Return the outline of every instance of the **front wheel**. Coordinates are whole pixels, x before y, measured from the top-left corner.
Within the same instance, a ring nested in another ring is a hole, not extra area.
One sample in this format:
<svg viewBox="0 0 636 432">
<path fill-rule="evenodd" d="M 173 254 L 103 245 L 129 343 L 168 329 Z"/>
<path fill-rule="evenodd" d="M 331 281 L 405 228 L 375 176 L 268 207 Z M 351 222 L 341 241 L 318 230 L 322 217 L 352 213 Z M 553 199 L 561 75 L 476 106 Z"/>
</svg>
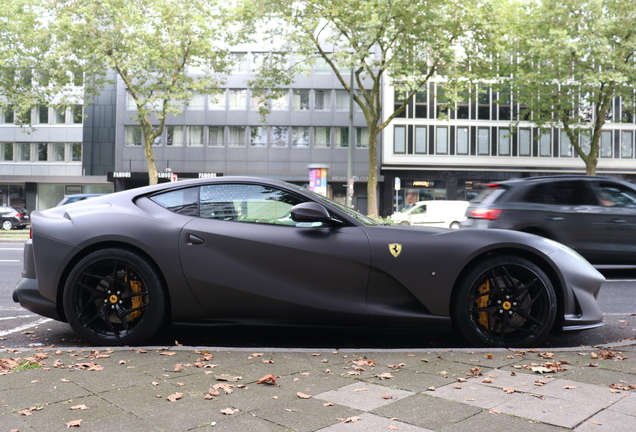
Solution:
<svg viewBox="0 0 636 432">
<path fill-rule="evenodd" d="M 550 279 L 537 265 L 525 258 L 513 256 L 494 256 L 478 262 L 460 280 L 452 306 L 454 322 L 462 334 L 472 343 L 477 346 L 516 347 L 529 347 L 538 345 L 547 337 L 554 323 L 557 309 L 556 296 Z"/>
<path fill-rule="evenodd" d="M 8 231 L 13 229 L 13 224 L 11 220 L 4 220 L 3 222 L 2 220 L 2 225 L 1 225 L 3 230 L 7 230 Z"/>
<path fill-rule="evenodd" d="M 63 298 L 64 311 L 71 327 L 87 342 L 98 345 L 134 345 L 143 343 L 152 337 L 163 324 L 166 313 L 166 296 L 163 281 L 156 267 L 145 258 L 135 253 L 121 249 L 109 248 L 91 253 L 78 262 L 72 270 L 66 282 Z"/>
</svg>

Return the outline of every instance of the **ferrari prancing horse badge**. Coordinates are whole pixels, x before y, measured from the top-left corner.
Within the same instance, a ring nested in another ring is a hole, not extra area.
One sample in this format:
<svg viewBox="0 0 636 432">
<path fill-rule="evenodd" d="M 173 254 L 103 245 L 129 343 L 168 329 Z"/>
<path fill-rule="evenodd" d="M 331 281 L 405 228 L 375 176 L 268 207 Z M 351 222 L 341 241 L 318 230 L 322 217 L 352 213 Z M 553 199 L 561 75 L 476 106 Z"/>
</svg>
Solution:
<svg viewBox="0 0 636 432">
<path fill-rule="evenodd" d="M 393 243 L 391 244 L 389 244 L 389 249 L 391 253 L 394 257 L 399 257 L 397 256 L 401 253 L 402 247 L 402 245 L 401 244 Z"/>
</svg>

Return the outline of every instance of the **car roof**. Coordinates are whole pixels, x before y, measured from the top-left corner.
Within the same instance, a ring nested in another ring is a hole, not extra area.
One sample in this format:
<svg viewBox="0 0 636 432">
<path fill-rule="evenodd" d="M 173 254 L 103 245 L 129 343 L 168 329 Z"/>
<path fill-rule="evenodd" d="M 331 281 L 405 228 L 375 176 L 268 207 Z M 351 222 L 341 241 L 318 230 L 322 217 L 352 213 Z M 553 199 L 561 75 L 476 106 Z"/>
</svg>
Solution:
<svg viewBox="0 0 636 432">
<path fill-rule="evenodd" d="M 563 174 L 561 175 L 537 176 L 510 179 L 501 181 L 495 181 L 488 184 L 487 186 L 493 185 L 509 185 L 525 183 L 544 182 L 548 182 L 558 180 L 581 180 L 585 181 L 600 180 L 608 180 L 622 182 L 622 180 L 610 177 L 602 176 L 595 176 L 580 174 Z"/>
</svg>

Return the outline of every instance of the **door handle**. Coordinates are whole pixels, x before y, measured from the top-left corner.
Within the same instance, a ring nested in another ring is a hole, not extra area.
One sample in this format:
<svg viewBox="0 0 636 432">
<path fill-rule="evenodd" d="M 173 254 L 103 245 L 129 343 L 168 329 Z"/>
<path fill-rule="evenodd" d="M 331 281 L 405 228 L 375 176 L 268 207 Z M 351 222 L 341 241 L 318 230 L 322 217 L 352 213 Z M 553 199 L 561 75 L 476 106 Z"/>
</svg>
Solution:
<svg viewBox="0 0 636 432">
<path fill-rule="evenodd" d="M 555 216 L 553 217 L 548 217 L 547 219 L 555 221 L 560 221 L 565 219 L 563 217 L 559 217 Z"/>
<path fill-rule="evenodd" d="M 190 244 L 195 245 L 199 245 L 204 243 L 204 240 L 194 235 L 190 234 L 189 235 L 189 240 Z"/>
<path fill-rule="evenodd" d="M 626 220 L 622 219 L 612 219 L 611 221 L 615 223 L 623 223 L 627 222 Z"/>
</svg>

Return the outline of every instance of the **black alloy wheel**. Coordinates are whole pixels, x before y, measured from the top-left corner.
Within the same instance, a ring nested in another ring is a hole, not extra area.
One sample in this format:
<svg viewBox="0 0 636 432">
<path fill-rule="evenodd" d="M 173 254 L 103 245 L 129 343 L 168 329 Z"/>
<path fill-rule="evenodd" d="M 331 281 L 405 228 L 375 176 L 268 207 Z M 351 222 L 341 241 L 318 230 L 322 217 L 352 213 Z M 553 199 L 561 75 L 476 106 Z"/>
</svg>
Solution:
<svg viewBox="0 0 636 432">
<path fill-rule="evenodd" d="M 145 342 L 157 332 L 163 323 L 166 313 L 166 296 L 161 276 L 155 266 L 142 257 L 132 252 L 121 249 L 103 249 L 90 254 L 78 262 L 67 279 L 63 298 L 64 310 L 70 325 L 87 342 L 98 345 L 137 345 Z"/>
<path fill-rule="evenodd" d="M 477 346 L 514 347 L 531 347 L 540 344 L 548 335 L 554 323 L 557 309 L 556 296 L 550 279 L 536 264 L 524 258 L 513 256 L 493 256 L 475 265 L 462 279 L 455 297 L 453 318 L 460 331 L 469 341 Z"/>
</svg>

